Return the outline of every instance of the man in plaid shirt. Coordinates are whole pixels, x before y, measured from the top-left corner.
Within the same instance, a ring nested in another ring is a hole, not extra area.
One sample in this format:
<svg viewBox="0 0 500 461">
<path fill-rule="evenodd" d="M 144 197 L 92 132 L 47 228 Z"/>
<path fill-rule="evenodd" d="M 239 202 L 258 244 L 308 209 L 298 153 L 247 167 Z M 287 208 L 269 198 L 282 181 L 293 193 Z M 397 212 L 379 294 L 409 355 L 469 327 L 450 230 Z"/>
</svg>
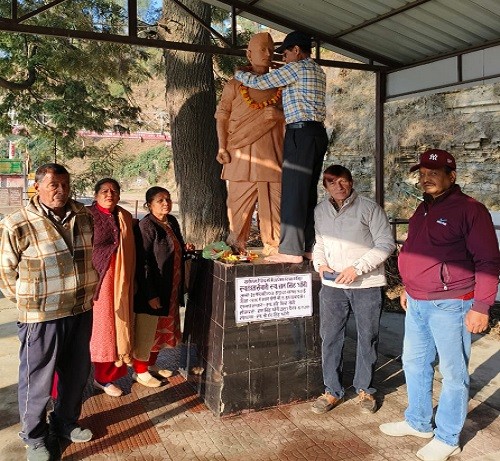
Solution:
<svg viewBox="0 0 500 461">
<path fill-rule="evenodd" d="M 235 79 L 241 81 L 246 86 L 261 90 L 283 86 L 283 107 L 286 124 L 282 178 L 281 211 L 281 231 L 279 253 L 265 258 L 274 262 L 301 263 L 304 256 L 310 259 L 314 240 L 314 211 L 317 201 L 317 187 L 328 143 L 328 139 L 323 122 L 326 114 L 325 98 L 326 92 L 326 75 L 319 65 L 311 58 L 311 37 L 295 30 L 286 36 L 281 46 L 276 49 L 276 53 L 282 53 L 285 65 L 264 75 L 257 75 L 239 70 L 235 74 Z"/>
<path fill-rule="evenodd" d="M 27 461 L 48 461 L 52 459 L 47 444 L 49 429 L 46 418 L 46 407 L 51 398 L 51 391 L 56 371 L 58 378 L 58 395 L 50 420 L 51 434 L 76 442 L 86 442 L 92 438 L 92 431 L 78 427 L 83 392 L 90 372 L 89 344 L 92 325 L 92 299 L 97 280 L 97 274 L 92 265 L 93 220 L 83 205 L 70 199 L 70 178 L 66 168 L 57 164 L 47 164 L 38 168 L 35 175 L 35 188 L 37 192 L 26 207 L 12 213 L 0 222 L 0 289 L 6 297 L 16 303 L 19 312 L 18 331 L 20 342 L 20 355 L 18 397 L 21 425 L 20 436 L 27 445 Z"/>
</svg>

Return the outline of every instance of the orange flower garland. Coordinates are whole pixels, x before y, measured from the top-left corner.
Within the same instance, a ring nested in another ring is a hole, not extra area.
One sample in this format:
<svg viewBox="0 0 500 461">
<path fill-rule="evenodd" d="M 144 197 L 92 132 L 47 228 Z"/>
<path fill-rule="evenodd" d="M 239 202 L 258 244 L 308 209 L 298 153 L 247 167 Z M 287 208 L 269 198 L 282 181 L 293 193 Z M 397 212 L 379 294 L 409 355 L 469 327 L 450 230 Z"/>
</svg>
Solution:
<svg viewBox="0 0 500 461">
<path fill-rule="evenodd" d="M 275 95 L 271 98 L 262 102 L 258 103 L 250 97 L 249 92 L 247 87 L 241 84 L 239 90 L 244 101 L 248 104 L 251 109 L 262 109 L 268 106 L 277 104 L 281 98 L 282 92 L 282 87 L 278 88 Z"/>
</svg>

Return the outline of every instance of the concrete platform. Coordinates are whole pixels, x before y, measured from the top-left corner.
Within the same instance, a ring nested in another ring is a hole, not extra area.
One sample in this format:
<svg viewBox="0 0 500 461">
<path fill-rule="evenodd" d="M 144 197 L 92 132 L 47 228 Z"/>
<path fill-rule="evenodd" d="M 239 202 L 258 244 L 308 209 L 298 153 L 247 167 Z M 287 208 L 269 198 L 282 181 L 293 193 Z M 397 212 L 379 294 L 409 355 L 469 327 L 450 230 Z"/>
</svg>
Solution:
<svg viewBox="0 0 500 461">
<path fill-rule="evenodd" d="M 221 419 L 213 415 L 197 397 L 192 386 L 179 375 L 173 376 L 167 385 L 158 389 L 146 389 L 125 376 L 120 383 L 125 390 L 125 395 L 117 399 L 87 388 L 81 423 L 94 431 L 95 439 L 85 444 L 61 444 L 62 460 L 116 461 L 211 460 L 293 460 L 384 461 L 417 460 L 415 453 L 427 441 L 410 437 L 394 438 L 383 435 L 377 427 L 381 423 L 401 419 L 406 403 L 406 391 L 400 361 L 403 315 L 383 313 L 380 356 L 376 377 L 376 386 L 380 391 L 381 407 L 375 415 L 360 414 L 352 388 L 348 389 L 346 402 L 325 415 L 315 415 L 310 410 L 310 401 Z M 500 459 L 500 377 L 500 342 L 487 336 L 475 335 L 471 365 L 472 385 L 468 417 L 462 436 L 463 453 L 452 458 L 457 461 L 491 461 Z M 17 405 L 17 364 L 18 342 L 16 334 L 16 311 L 12 304 L 2 298 L 0 304 L 0 461 L 25 460 L 25 451 L 18 436 L 19 424 Z M 346 387 L 352 379 L 355 344 L 353 339 L 347 338 L 345 351 L 346 359 L 345 373 Z M 182 350 L 163 351 L 159 359 L 167 366 L 177 366 Z M 435 390 L 439 390 L 441 384 L 436 379 Z"/>
</svg>

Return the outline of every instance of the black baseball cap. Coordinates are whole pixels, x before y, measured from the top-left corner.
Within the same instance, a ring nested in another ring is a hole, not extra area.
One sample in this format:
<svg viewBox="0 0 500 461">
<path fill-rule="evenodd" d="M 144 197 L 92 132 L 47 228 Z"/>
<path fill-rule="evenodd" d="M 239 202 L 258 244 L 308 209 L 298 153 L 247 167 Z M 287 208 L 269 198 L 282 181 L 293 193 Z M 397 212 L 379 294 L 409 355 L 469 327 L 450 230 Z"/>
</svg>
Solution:
<svg viewBox="0 0 500 461">
<path fill-rule="evenodd" d="M 287 49 L 296 45 L 306 50 L 311 50 L 312 46 L 311 44 L 312 40 L 310 35 L 304 33 L 299 31 L 293 31 L 288 34 L 285 38 L 282 44 L 277 48 L 276 48 L 275 52 L 281 54 Z"/>
</svg>

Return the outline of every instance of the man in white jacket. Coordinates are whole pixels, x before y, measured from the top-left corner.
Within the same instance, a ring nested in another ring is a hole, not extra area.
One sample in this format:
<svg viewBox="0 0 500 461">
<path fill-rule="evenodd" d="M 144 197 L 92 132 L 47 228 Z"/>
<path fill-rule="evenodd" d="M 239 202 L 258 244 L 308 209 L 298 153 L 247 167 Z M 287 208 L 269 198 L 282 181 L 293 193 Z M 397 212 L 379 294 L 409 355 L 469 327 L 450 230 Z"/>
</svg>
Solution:
<svg viewBox="0 0 500 461">
<path fill-rule="evenodd" d="M 325 392 L 313 404 L 312 411 L 319 414 L 327 412 L 342 402 L 344 397 L 344 388 L 342 384 L 342 353 L 344 345 L 345 328 L 351 309 L 355 317 L 357 332 L 357 348 L 355 372 L 353 385 L 359 396 L 360 407 L 363 412 L 374 413 L 377 409 L 377 403 L 374 395 L 377 390 L 371 385 L 376 361 L 382 300 L 382 288 L 386 283 L 384 263 L 396 248 L 388 219 L 383 209 L 374 201 L 357 194 L 353 187 L 352 173 L 342 165 L 331 165 L 323 172 L 323 184 L 330 196 L 318 204 L 315 210 L 315 235 L 316 241 L 313 253 L 313 263 L 321 278 L 322 286 L 319 296 L 320 304 L 320 333 L 322 340 L 322 363 Z"/>
</svg>

